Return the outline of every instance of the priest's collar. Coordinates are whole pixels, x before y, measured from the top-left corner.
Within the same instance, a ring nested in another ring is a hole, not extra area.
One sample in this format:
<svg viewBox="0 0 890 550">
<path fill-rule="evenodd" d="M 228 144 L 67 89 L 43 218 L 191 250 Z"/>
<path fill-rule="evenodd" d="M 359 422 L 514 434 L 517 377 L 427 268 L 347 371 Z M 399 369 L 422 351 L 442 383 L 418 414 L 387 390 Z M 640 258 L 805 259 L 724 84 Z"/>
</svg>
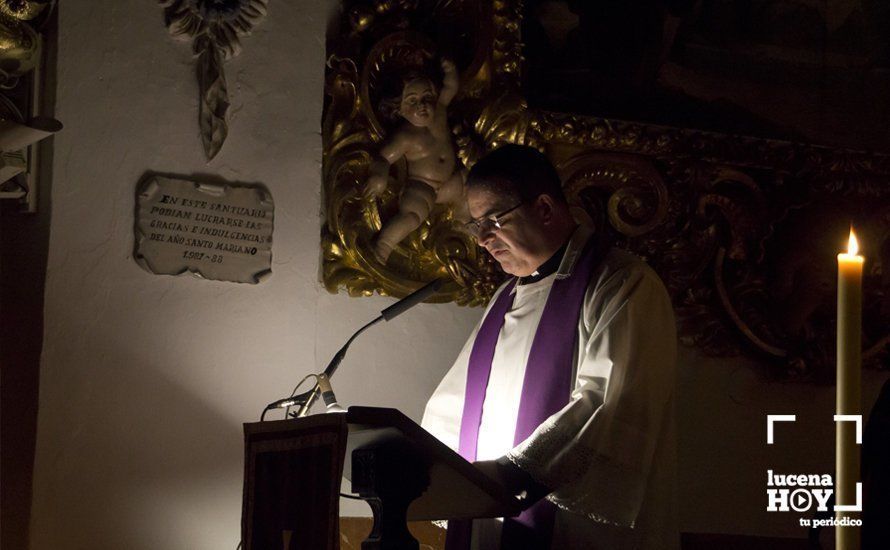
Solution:
<svg viewBox="0 0 890 550">
<path fill-rule="evenodd" d="M 570 276 L 588 240 L 595 237 L 593 228 L 587 224 L 581 223 L 576 228 L 566 245 L 554 254 L 554 256 L 538 269 L 539 275 L 542 269 L 552 261 L 556 262 L 558 266 L 555 277 L 557 279 L 562 279 Z M 532 275 L 518 279 L 519 285 L 532 283 L 546 278 L 549 275 L 546 274 L 536 278 Z M 514 286 L 510 293 L 516 292 L 516 286 Z"/>
<path fill-rule="evenodd" d="M 530 275 L 519 278 L 519 285 L 531 284 L 537 282 L 554 273 L 558 270 L 569 244 L 569 238 L 556 252 Z"/>
</svg>

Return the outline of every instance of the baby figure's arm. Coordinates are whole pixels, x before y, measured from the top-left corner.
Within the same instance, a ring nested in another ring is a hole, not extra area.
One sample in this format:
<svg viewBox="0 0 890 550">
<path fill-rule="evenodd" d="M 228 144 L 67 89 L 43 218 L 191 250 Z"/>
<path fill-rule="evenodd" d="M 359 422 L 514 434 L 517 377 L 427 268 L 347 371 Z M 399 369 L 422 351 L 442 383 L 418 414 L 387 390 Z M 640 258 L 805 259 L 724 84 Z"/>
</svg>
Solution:
<svg viewBox="0 0 890 550">
<path fill-rule="evenodd" d="M 438 98 L 438 105 L 441 107 L 447 107 L 458 92 L 459 86 L 459 79 L 455 65 L 450 59 L 442 59 L 441 64 L 444 75 L 442 88 Z"/>
<path fill-rule="evenodd" d="M 372 161 L 370 168 L 370 175 L 367 181 L 363 194 L 365 198 L 372 199 L 378 197 L 385 190 L 387 185 L 390 166 L 407 153 L 409 139 L 405 131 L 399 131 L 382 147 L 378 154 L 377 158 Z"/>
</svg>

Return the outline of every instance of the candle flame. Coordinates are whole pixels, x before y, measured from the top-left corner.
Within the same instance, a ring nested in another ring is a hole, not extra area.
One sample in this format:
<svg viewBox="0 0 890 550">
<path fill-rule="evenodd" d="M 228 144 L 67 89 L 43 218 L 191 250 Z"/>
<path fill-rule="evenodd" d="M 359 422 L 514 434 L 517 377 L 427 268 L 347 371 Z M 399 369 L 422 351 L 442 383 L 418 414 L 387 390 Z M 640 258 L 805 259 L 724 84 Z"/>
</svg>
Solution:
<svg viewBox="0 0 890 550">
<path fill-rule="evenodd" d="M 859 244 L 855 234 L 851 226 L 849 237 L 847 254 L 852 255 L 857 255 L 859 250 Z"/>
</svg>

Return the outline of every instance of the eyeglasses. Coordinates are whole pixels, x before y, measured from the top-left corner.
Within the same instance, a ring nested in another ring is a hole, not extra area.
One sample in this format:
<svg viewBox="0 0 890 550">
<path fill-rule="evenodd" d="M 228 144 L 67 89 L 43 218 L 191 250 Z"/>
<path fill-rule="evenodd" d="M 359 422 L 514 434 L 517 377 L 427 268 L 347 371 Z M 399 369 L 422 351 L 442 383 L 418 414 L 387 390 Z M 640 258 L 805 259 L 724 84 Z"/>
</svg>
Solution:
<svg viewBox="0 0 890 550">
<path fill-rule="evenodd" d="M 525 203 L 521 202 L 506 210 L 496 213 L 490 214 L 478 220 L 472 220 L 466 223 L 465 227 L 468 233 L 477 238 L 481 235 L 487 232 L 494 232 L 501 229 L 504 223 L 504 218 Z"/>
</svg>

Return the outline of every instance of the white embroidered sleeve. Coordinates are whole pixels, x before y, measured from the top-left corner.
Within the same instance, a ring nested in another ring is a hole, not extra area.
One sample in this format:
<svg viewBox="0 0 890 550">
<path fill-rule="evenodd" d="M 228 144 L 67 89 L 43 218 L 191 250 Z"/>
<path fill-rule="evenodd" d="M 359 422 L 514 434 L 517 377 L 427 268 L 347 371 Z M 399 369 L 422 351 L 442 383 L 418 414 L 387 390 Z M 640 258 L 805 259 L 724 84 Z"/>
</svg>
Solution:
<svg viewBox="0 0 890 550">
<path fill-rule="evenodd" d="M 641 507 L 654 451 L 675 383 L 676 337 L 671 303 L 662 283 L 651 269 L 639 262 L 629 262 L 595 282 L 588 291 L 582 315 L 576 387 L 569 404 L 538 427 L 533 434 L 506 455 L 510 460 L 553 491 L 547 498 L 562 508 L 601 522 L 633 527 Z"/>
</svg>

